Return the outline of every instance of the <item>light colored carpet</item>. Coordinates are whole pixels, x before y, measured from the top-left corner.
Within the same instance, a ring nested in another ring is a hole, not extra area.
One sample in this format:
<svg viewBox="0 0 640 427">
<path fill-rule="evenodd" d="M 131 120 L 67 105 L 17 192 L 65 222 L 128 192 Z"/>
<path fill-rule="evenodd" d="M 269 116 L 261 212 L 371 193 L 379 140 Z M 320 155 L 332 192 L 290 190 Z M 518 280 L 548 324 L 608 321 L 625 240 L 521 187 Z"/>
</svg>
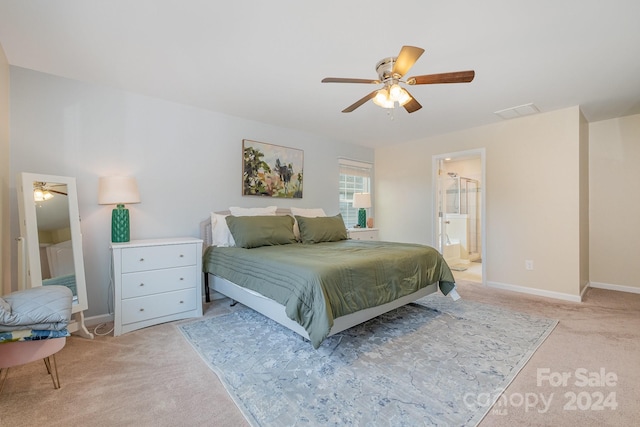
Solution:
<svg viewBox="0 0 640 427">
<path fill-rule="evenodd" d="M 184 324 L 179 327 L 219 377 L 253 426 L 327 425 L 394 426 L 423 425 L 476 425 L 558 322 L 464 300 L 455 302 L 437 293 L 329 338 L 317 350 L 294 333 L 244 306 L 232 313 L 198 322 Z"/>
<path fill-rule="evenodd" d="M 493 289 L 475 283 L 460 283 L 462 298 L 510 308 L 519 311 L 559 319 L 558 325 L 504 393 L 504 398 L 498 402 L 481 422 L 480 427 L 544 426 L 585 427 L 620 426 L 638 425 L 640 415 L 640 295 L 592 288 L 587 291 L 581 304 Z M 584 374 L 592 377 L 599 376 L 603 370 L 605 375 L 615 374 L 617 381 L 602 385 L 583 384 L 582 378 Z M 613 394 L 618 407 L 596 405 L 602 392 L 603 398 Z M 565 383 L 549 382 L 548 375 L 568 377 Z"/>
<path fill-rule="evenodd" d="M 0 399 L 0 426 L 137 426 L 202 426 L 245 427 L 249 425 L 217 377 L 180 333 L 177 326 L 190 320 L 159 325 L 119 336 L 99 336 L 92 340 L 72 336 L 57 356 L 62 388 L 55 391 L 42 362 L 35 362 L 11 369 Z M 514 403 L 508 406 L 495 406 L 481 422 L 480 427 L 543 426 L 588 427 L 637 425 L 640 414 L 640 295 L 599 289 L 589 289 L 582 303 L 574 303 L 489 288 L 476 283 L 458 280 L 459 291 L 464 299 L 543 317 L 558 319 L 559 323 L 503 394 Z M 550 386 L 547 381 L 537 385 L 538 369 L 554 372 L 574 372 L 582 367 L 594 373 L 603 369 L 618 375 L 616 386 L 578 387 L 572 381 L 565 386 Z M 618 405 L 615 410 L 566 409 L 565 393 L 615 393 Z M 517 397 L 533 393 L 554 399 L 547 409 L 540 403 L 535 407 L 518 404 Z M 205 318 L 231 312 L 227 299 L 205 304 Z"/>
<path fill-rule="evenodd" d="M 128 426 L 245 426 L 246 422 L 215 375 L 201 360 L 172 322 L 118 336 L 99 336 L 92 340 L 73 336 L 67 339 L 67 344 L 56 356 L 62 388 L 54 390 L 51 379 L 41 361 L 10 368 L 3 392 L 0 396 L 0 427 L 51 427 L 90 426 L 95 427 Z"/>
</svg>

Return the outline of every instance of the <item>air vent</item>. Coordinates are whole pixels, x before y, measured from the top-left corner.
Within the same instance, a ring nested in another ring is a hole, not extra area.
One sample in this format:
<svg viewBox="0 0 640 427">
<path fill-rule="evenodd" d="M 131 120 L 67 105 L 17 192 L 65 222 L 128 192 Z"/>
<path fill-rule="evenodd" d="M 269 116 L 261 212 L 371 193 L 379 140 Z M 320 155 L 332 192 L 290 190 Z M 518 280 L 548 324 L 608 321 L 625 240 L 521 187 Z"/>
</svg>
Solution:
<svg viewBox="0 0 640 427">
<path fill-rule="evenodd" d="M 540 112 L 539 108 L 532 103 L 526 104 L 501 110 L 495 112 L 493 113 L 497 115 L 503 119 L 509 119 L 535 114 Z"/>
</svg>

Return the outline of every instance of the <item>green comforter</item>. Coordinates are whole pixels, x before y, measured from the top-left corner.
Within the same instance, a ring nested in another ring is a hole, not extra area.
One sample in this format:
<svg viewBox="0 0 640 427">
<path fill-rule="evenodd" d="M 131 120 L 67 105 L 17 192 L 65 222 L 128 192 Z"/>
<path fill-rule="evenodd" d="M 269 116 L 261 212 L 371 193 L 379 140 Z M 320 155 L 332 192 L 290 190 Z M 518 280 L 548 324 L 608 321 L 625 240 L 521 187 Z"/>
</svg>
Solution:
<svg viewBox="0 0 640 427">
<path fill-rule="evenodd" d="M 321 243 L 309 245 L 293 244 L 248 249 L 232 247 L 209 247 L 203 255 L 203 271 L 226 279 L 236 284 L 258 292 L 284 305 L 288 317 L 302 325 L 308 333 L 313 346 L 317 348 L 327 336 L 335 318 L 367 308 L 381 305 L 414 292 L 437 281 L 441 291 L 446 295 L 455 287 L 453 274 L 439 252 L 429 246 L 399 243 L 346 240 L 345 241 Z"/>
</svg>

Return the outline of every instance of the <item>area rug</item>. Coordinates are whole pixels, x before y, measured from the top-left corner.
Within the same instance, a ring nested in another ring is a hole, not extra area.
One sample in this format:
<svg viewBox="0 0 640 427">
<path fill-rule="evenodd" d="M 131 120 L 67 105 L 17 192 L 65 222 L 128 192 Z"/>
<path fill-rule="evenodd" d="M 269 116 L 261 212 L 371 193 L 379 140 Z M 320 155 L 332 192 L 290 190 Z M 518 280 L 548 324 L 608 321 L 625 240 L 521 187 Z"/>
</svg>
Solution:
<svg viewBox="0 0 640 427">
<path fill-rule="evenodd" d="M 419 425 L 458 426 L 477 425 L 542 342 L 551 332 L 558 322 L 462 299 L 454 302 L 450 298 L 434 294 L 326 339 L 317 351 L 301 337 L 258 313 L 238 304 L 234 312 L 178 326 L 184 335 L 220 379 L 250 424 L 256 426 L 408 426 Z"/>
</svg>

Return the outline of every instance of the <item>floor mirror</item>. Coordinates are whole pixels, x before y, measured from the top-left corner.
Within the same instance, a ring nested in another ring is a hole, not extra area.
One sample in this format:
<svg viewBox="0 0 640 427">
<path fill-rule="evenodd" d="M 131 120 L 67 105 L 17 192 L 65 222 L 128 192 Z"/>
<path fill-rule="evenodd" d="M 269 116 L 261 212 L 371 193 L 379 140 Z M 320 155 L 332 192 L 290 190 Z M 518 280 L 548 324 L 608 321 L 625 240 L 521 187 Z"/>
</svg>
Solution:
<svg viewBox="0 0 640 427">
<path fill-rule="evenodd" d="M 20 233 L 18 249 L 18 288 L 23 289 L 36 286 L 61 285 L 69 287 L 73 291 L 72 320 L 68 328 L 70 332 L 89 338 L 94 336 L 86 329 L 83 312 L 88 308 L 82 244 L 82 238 L 75 178 L 22 172 L 19 174 L 17 183 L 20 226 Z"/>
</svg>

